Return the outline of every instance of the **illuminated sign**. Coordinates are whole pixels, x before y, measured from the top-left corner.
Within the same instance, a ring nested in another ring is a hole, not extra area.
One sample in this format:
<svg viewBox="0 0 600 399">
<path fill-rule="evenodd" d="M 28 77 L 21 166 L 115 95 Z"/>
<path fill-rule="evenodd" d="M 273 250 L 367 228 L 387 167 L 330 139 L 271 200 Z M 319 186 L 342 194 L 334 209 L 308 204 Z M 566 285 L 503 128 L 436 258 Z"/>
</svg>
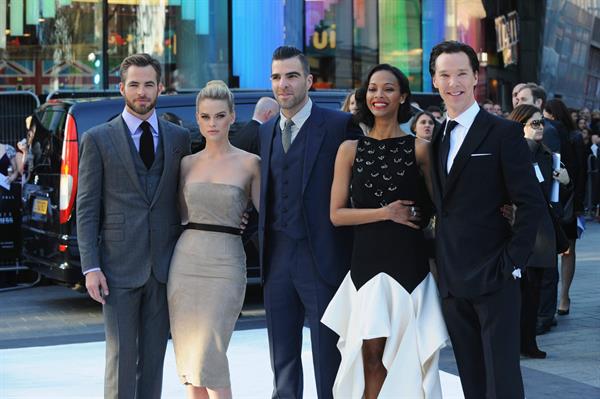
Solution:
<svg viewBox="0 0 600 399">
<path fill-rule="evenodd" d="M 496 36 L 497 48 L 497 52 L 502 52 L 503 56 L 504 65 L 516 64 L 518 60 L 517 48 L 519 32 L 518 15 L 516 11 L 512 11 L 505 16 L 500 16 L 495 19 Z"/>
</svg>

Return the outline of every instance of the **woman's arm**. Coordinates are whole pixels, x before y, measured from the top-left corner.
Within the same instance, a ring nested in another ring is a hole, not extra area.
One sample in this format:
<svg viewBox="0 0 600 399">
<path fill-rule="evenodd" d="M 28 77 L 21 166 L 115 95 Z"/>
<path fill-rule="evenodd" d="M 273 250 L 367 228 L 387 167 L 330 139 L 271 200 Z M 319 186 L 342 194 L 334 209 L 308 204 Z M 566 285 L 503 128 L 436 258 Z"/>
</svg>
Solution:
<svg viewBox="0 0 600 399">
<path fill-rule="evenodd" d="M 430 198 L 433 198 L 432 187 L 431 175 L 430 152 L 430 143 L 421 139 L 417 138 L 415 140 L 415 154 L 417 162 L 419 166 L 427 188 Z"/>
<path fill-rule="evenodd" d="M 185 200 L 184 191 L 184 185 L 190 168 L 193 161 L 192 158 L 194 157 L 191 155 L 187 155 L 182 158 L 180 162 L 180 174 L 178 192 L 179 209 L 181 221 L 181 224 L 184 225 L 188 223 L 189 219 L 188 212 Z"/>
<path fill-rule="evenodd" d="M 353 140 L 348 140 L 341 144 L 336 157 L 332 187 L 331 191 L 330 214 L 331 221 L 335 226 L 356 225 L 388 220 L 403 224 L 417 229 L 420 227 L 413 223 L 419 220 L 418 212 L 412 212 L 414 201 L 399 200 L 380 208 L 362 209 L 348 208 L 350 182 L 353 162 L 356 153 L 357 141 Z"/>
<path fill-rule="evenodd" d="M 17 164 L 16 156 L 10 160 L 12 171 L 8 176 L 9 180 L 11 183 L 15 181 L 19 175 L 19 170 Z"/>
<path fill-rule="evenodd" d="M 260 188 L 261 184 L 260 167 L 261 159 L 257 156 L 253 156 L 252 163 L 252 168 L 251 166 L 252 173 L 250 187 L 250 192 L 252 203 L 258 212 L 260 205 Z"/>
</svg>

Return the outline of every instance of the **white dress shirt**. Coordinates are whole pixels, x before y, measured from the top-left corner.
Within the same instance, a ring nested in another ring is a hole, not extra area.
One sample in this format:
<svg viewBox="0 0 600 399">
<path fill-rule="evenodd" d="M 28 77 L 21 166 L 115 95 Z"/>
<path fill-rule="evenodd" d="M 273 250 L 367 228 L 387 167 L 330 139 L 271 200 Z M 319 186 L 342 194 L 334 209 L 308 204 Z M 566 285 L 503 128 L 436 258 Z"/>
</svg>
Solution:
<svg viewBox="0 0 600 399">
<path fill-rule="evenodd" d="M 291 128 L 291 144 L 298 134 L 303 125 L 309 117 L 311 112 L 312 106 L 312 102 L 310 98 L 309 98 L 305 105 L 291 118 L 294 124 Z M 287 118 L 280 111 L 280 119 L 279 123 L 281 131 L 283 132 L 285 124 Z"/>
<path fill-rule="evenodd" d="M 458 124 L 452 131 L 450 138 L 450 144 L 447 161 L 447 173 L 450 173 L 453 162 L 469 130 L 473 123 L 476 116 L 479 112 L 480 108 L 476 101 L 469 108 L 452 120 L 456 121 Z M 451 132 L 445 132 L 444 134 Z"/>
<path fill-rule="evenodd" d="M 140 140 L 141 136 L 143 132 L 140 126 L 144 120 L 140 119 L 128 112 L 126 108 L 122 111 L 122 116 L 128 128 L 136 148 L 139 152 Z M 158 133 L 158 121 L 155 109 L 146 121 L 150 124 L 154 146 L 154 151 L 156 152 L 158 141 L 159 134 Z"/>
</svg>

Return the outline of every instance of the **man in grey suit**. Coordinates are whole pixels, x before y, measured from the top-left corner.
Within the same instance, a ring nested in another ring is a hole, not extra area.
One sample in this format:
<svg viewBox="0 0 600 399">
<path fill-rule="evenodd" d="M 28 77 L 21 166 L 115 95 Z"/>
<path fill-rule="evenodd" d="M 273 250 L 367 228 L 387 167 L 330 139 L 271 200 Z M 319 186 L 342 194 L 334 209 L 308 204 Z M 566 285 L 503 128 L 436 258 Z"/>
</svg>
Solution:
<svg viewBox="0 0 600 399">
<path fill-rule="evenodd" d="M 80 145 L 79 186 L 77 197 L 77 227 L 82 269 L 86 279 L 86 288 L 93 299 L 103 304 L 106 341 L 105 398 L 161 398 L 163 362 L 169 331 L 166 285 L 171 256 L 180 231 L 180 217 L 177 204 L 180 159 L 191 151 L 188 131 L 156 117 L 155 107 L 158 95 L 162 89 L 160 63 L 146 54 L 136 54 L 124 59 L 120 69 L 121 78 L 120 91 L 125 99 L 126 105 L 121 115 L 84 133 Z"/>
</svg>

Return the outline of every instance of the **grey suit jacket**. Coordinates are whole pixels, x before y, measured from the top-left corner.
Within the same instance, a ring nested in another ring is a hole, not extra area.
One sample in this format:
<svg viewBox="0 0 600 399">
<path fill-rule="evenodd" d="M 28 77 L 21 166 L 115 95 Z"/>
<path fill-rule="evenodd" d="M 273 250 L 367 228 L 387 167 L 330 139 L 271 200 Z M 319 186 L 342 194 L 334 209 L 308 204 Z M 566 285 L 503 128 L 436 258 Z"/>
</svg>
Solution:
<svg viewBox="0 0 600 399">
<path fill-rule="evenodd" d="M 166 282 L 172 253 L 177 239 L 181 231 L 177 197 L 180 161 L 182 157 L 190 153 L 190 138 L 187 130 L 159 118 L 159 133 L 162 139 L 164 155 L 164 164 L 162 174 L 153 198 L 149 198 L 140 183 L 128 141 L 130 133 L 121 115 L 110 121 L 91 129 L 83 134 L 80 141 L 79 182 L 77 193 L 77 230 L 82 272 L 99 267 L 106 276 L 109 287 L 132 288 L 141 286 L 148 280 L 151 270 L 159 281 Z"/>
</svg>

